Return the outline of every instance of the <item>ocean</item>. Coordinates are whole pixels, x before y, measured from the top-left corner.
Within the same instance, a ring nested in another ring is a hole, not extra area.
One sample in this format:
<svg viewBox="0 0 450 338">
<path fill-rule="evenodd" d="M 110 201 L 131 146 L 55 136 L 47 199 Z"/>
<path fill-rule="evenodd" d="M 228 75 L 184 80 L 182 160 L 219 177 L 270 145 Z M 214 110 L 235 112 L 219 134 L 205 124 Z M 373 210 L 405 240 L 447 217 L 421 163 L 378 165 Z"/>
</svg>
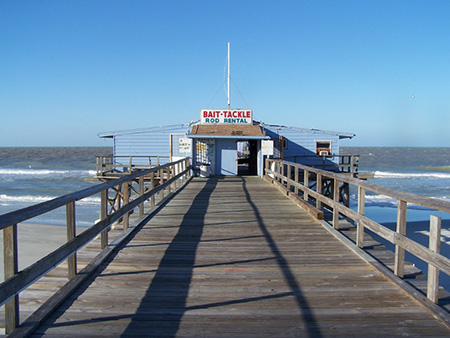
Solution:
<svg viewBox="0 0 450 338">
<path fill-rule="evenodd" d="M 0 215 L 54 198 L 101 183 L 95 178 L 96 162 L 96 156 L 112 154 L 112 147 L 35 147 L 19 148 L 12 147 L 10 148 L 0 148 Z M 99 218 L 100 202 L 100 196 L 93 196 L 77 202 L 76 214 L 77 226 L 90 226 Z M 29 222 L 55 225 L 65 225 L 65 208 L 60 208 L 50 213 L 45 214 L 31 220 Z"/>
<path fill-rule="evenodd" d="M 72 192 L 100 183 L 94 179 L 96 160 L 95 156 L 112 154 L 112 149 L 108 147 L 42 148 L 0 148 L 0 214 L 16 210 Z M 341 147 L 341 154 L 360 154 L 359 171 L 374 174 L 370 182 L 395 189 L 420 195 L 450 201 L 450 148 L 354 147 Z M 407 215 L 407 235 L 426 245 L 430 214 L 435 214 L 443 218 L 441 252 L 450 258 L 450 215 L 429 210 L 419 206 L 409 205 Z M 366 200 L 366 215 L 385 226 L 395 229 L 397 201 L 390 198 L 368 193 Z M 100 196 L 93 196 L 77 203 L 77 226 L 90 226 L 99 218 Z M 65 225 L 65 209 L 61 208 L 32 220 L 33 223 L 57 225 Z M 408 254 L 406 258 L 417 265 L 422 271 L 427 272 L 427 265 Z M 450 290 L 450 277 L 442 275 L 441 279 L 447 290 Z M 356 191 L 351 191 L 351 207 L 356 209 Z M 392 245 L 385 243 L 387 247 L 393 249 Z"/>
</svg>

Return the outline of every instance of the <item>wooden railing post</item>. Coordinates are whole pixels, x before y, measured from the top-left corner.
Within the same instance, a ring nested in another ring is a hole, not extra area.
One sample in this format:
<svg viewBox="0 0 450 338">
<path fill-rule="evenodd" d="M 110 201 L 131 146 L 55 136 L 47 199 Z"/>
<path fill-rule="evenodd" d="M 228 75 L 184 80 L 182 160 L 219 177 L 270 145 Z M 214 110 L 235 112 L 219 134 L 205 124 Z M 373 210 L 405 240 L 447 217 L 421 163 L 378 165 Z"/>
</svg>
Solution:
<svg viewBox="0 0 450 338">
<path fill-rule="evenodd" d="M 67 242 L 68 242 L 75 238 L 76 234 L 76 230 L 75 207 L 75 201 L 66 204 L 66 215 L 67 237 Z M 74 278 L 77 273 L 77 254 L 76 252 L 68 258 L 68 279 Z"/>
<path fill-rule="evenodd" d="M 428 262 L 428 269 L 427 292 L 427 298 L 437 304 L 439 299 L 439 269 Z M 441 231 L 441 218 L 433 215 L 430 215 L 430 226 L 429 245 L 429 249 L 434 252 L 440 253 L 441 239 L 440 241 Z"/>
<path fill-rule="evenodd" d="M 4 250 L 4 281 L 18 273 L 18 261 L 17 238 L 17 224 L 8 227 L 3 230 Z M 19 296 L 15 294 L 10 300 L 5 303 L 5 331 L 7 335 L 13 332 L 19 324 Z"/>
<path fill-rule="evenodd" d="M 108 201 L 108 189 L 105 189 L 101 191 L 101 202 L 100 219 L 102 220 L 106 218 L 107 217 Z M 101 249 L 107 248 L 108 244 L 108 229 L 105 229 L 105 230 L 101 232 Z"/>
<path fill-rule="evenodd" d="M 333 191 L 333 198 L 334 202 L 339 203 L 339 188 L 340 182 L 339 180 L 335 178 L 334 180 Z M 333 226 L 335 229 L 339 229 L 339 213 L 337 207 L 334 207 L 333 210 Z"/>
<path fill-rule="evenodd" d="M 155 172 L 151 172 L 151 185 L 150 189 L 153 190 L 155 187 Z M 151 197 L 151 207 L 154 207 L 155 205 L 155 197 L 154 193 Z"/>
<path fill-rule="evenodd" d="M 160 179 L 160 184 L 162 185 L 164 182 L 164 170 L 162 167 L 159 171 Z M 164 190 L 163 188 L 160 192 L 160 199 L 161 201 L 164 197 Z"/>
<path fill-rule="evenodd" d="M 172 169 L 171 171 L 171 166 L 167 166 L 166 171 L 167 169 L 167 179 L 168 181 L 171 179 L 171 175 Z M 172 193 L 171 192 L 171 184 L 169 184 L 167 188 L 168 190 L 168 194 Z"/>
<path fill-rule="evenodd" d="M 396 232 L 402 235 L 406 235 L 406 222 L 407 206 L 407 202 L 400 200 L 398 201 L 397 220 L 397 227 Z M 404 273 L 405 253 L 405 249 L 396 244 L 395 248 L 395 252 L 394 273 L 403 279 Z"/>
<path fill-rule="evenodd" d="M 123 185 L 123 206 L 124 206 L 129 203 L 130 199 L 130 183 L 132 182 L 125 182 Z M 129 228 L 129 221 L 130 213 L 126 213 L 123 218 L 123 229 L 125 230 Z"/>
<path fill-rule="evenodd" d="M 358 186 L 358 212 L 361 216 L 365 214 L 365 190 L 362 186 Z M 356 243 L 358 247 L 363 248 L 364 246 L 364 228 L 363 224 L 359 221 L 357 221 L 357 222 Z"/>
<path fill-rule="evenodd" d="M 299 189 L 297 185 L 299 182 L 299 171 L 298 167 L 294 166 L 294 179 L 296 183 L 295 187 L 294 188 L 295 195 L 298 196 L 298 193 Z"/>
<path fill-rule="evenodd" d="M 291 186 L 290 184 L 291 174 L 291 165 L 287 164 L 286 166 L 287 170 L 286 175 L 286 183 L 287 189 L 290 193 Z"/>
<path fill-rule="evenodd" d="M 139 197 L 143 195 L 144 193 L 144 176 L 140 176 L 139 179 Z M 145 203 L 141 203 L 139 206 L 139 216 L 143 216 L 144 214 L 144 207 Z"/>
<path fill-rule="evenodd" d="M 307 189 L 309 186 L 309 172 L 308 170 L 304 170 L 304 185 Z M 307 192 L 305 190 L 303 199 L 308 202 L 309 198 L 309 196 Z"/>
<path fill-rule="evenodd" d="M 284 165 L 281 161 L 279 162 L 280 168 L 280 183 L 284 184 Z"/>
<path fill-rule="evenodd" d="M 316 188 L 316 192 L 321 195 L 322 195 L 323 187 L 322 179 L 322 175 L 321 174 L 317 174 Z M 321 208 L 321 203 L 319 199 L 317 199 L 316 202 L 316 208 L 320 210 Z"/>
</svg>

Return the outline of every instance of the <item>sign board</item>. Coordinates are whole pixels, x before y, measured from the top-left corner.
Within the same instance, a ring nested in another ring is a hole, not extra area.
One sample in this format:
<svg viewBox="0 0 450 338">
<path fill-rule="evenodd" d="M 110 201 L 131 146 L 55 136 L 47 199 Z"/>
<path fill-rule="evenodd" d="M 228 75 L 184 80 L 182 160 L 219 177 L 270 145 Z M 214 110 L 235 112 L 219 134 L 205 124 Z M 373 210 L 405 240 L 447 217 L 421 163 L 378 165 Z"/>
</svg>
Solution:
<svg viewBox="0 0 450 338">
<path fill-rule="evenodd" d="M 182 153 L 191 153 L 191 139 L 187 138 L 180 138 L 179 141 L 179 152 Z"/>
<path fill-rule="evenodd" d="M 230 109 L 220 110 L 214 110 L 203 109 L 201 112 L 201 124 L 253 124 L 253 114 L 252 110 L 236 110 Z"/>
<path fill-rule="evenodd" d="M 262 155 L 273 155 L 274 151 L 274 144 L 273 140 L 262 140 L 261 145 Z"/>
</svg>

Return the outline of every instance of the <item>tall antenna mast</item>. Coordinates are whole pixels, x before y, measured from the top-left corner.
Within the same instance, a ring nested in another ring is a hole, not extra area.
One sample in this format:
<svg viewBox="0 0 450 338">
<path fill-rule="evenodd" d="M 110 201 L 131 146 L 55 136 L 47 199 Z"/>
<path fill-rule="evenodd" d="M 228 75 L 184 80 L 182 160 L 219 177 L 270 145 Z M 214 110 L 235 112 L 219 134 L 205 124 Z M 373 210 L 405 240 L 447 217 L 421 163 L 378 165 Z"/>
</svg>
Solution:
<svg viewBox="0 0 450 338">
<path fill-rule="evenodd" d="M 230 109 L 231 96 L 230 89 L 230 44 L 228 41 L 228 68 L 227 85 L 227 97 L 228 109 Z"/>
</svg>

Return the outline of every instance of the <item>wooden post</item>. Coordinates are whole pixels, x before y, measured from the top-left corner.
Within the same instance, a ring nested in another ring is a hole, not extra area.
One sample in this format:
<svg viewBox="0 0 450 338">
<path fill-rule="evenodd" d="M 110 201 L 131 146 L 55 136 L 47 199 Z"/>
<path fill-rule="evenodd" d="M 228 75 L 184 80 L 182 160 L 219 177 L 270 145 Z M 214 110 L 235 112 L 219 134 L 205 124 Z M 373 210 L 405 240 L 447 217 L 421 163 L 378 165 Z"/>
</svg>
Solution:
<svg viewBox="0 0 450 338">
<path fill-rule="evenodd" d="M 106 189 L 101 191 L 101 205 L 100 216 L 101 220 L 105 219 L 107 217 L 108 201 L 108 189 Z M 108 244 L 108 228 L 101 232 L 101 249 L 107 248 Z"/>
<path fill-rule="evenodd" d="M 160 179 L 160 184 L 162 185 L 164 182 L 164 169 L 160 169 L 159 171 Z M 160 199 L 161 201 L 164 197 L 164 190 L 161 190 L 160 193 Z"/>
<path fill-rule="evenodd" d="M 439 269 L 431 264 L 429 262 L 428 267 L 427 294 L 427 298 L 437 304 L 439 299 Z M 430 226 L 429 245 L 429 249 L 434 252 L 440 253 L 441 239 L 440 241 L 441 231 L 441 218 L 433 215 L 430 215 Z"/>
<path fill-rule="evenodd" d="M 407 202 L 399 200 L 398 202 L 397 219 L 397 228 L 396 232 L 402 235 L 406 235 L 406 222 L 407 206 Z M 404 275 L 405 251 L 403 248 L 396 244 L 395 249 L 395 256 L 394 269 L 394 273 L 402 279 Z"/>
<path fill-rule="evenodd" d="M 307 188 L 309 188 L 309 171 L 305 169 L 304 172 L 304 186 Z M 307 203 L 309 199 L 309 196 L 307 192 L 305 190 L 304 195 L 304 199 Z"/>
<path fill-rule="evenodd" d="M 365 188 L 358 186 L 358 212 L 361 216 L 365 214 Z M 358 247 L 363 248 L 364 246 L 364 228 L 363 224 L 359 221 L 358 220 L 357 224 L 356 243 Z"/>
<path fill-rule="evenodd" d="M 294 166 L 294 179 L 297 184 L 299 183 L 299 168 L 296 166 Z M 295 185 L 294 190 L 296 196 L 298 196 L 298 193 L 299 189 L 297 185 Z"/>
<path fill-rule="evenodd" d="M 152 172 L 151 175 L 151 186 L 150 188 L 152 191 L 155 187 L 155 172 Z M 154 193 L 151 197 L 151 207 L 154 207 L 155 205 L 155 197 Z"/>
<path fill-rule="evenodd" d="M 17 237 L 17 226 L 16 224 L 3 229 L 4 251 L 4 279 L 6 280 L 14 276 L 18 272 Z M 6 334 L 10 334 L 16 329 L 19 324 L 19 296 L 17 295 L 5 303 L 5 330 Z"/>
<path fill-rule="evenodd" d="M 129 159 L 129 171 L 131 174 L 132 170 L 132 156 L 130 156 Z"/>
<path fill-rule="evenodd" d="M 333 200 L 337 203 L 339 203 L 339 187 L 340 183 L 339 180 L 335 179 L 334 178 L 333 195 Z M 333 208 L 333 226 L 335 229 L 339 229 L 339 213 L 337 207 Z"/>
<path fill-rule="evenodd" d="M 280 170 L 280 184 L 281 182 L 284 186 L 284 164 L 280 161 L 279 163 L 280 167 L 279 166 Z"/>
<path fill-rule="evenodd" d="M 144 193 L 144 176 L 140 176 L 139 179 L 139 196 L 142 196 Z M 143 216 L 144 214 L 144 204 L 145 204 L 144 202 L 139 205 L 139 216 Z"/>
<path fill-rule="evenodd" d="M 167 179 L 168 181 L 171 179 L 171 175 L 172 169 L 171 171 L 171 166 L 168 166 L 167 169 Z M 171 184 L 169 184 L 168 187 L 168 192 L 170 195 L 171 191 Z"/>
<path fill-rule="evenodd" d="M 288 164 L 286 167 L 287 167 L 286 178 L 286 182 L 287 190 L 290 192 L 291 187 L 290 183 L 291 175 L 291 165 Z"/>
<path fill-rule="evenodd" d="M 321 174 L 317 174 L 316 191 L 318 193 L 322 195 L 323 187 L 322 179 L 322 175 Z M 317 199 L 316 202 L 316 208 L 320 210 L 321 208 L 321 203 L 319 199 Z"/>
<path fill-rule="evenodd" d="M 123 192 L 123 206 L 124 206 L 129 203 L 130 197 L 130 182 L 125 182 L 123 186 L 124 191 Z M 123 230 L 125 230 L 129 228 L 129 221 L 130 213 L 126 213 L 123 218 Z"/>
<path fill-rule="evenodd" d="M 67 237 L 67 242 L 68 242 L 75 238 L 76 234 L 76 230 L 75 207 L 75 201 L 66 204 L 66 215 Z M 76 252 L 68 258 L 68 280 L 74 278 L 77 273 L 77 254 Z"/>
<path fill-rule="evenodd" d="M 174 176 L 176 176 L 181 172 L 180 168 L 181 170 L 181 162 L 174 165 Z M 179 185 L 179 179 L 178 179 L 174 182 L 174 186 L 176 190 L 177 189 Z"/>
</svg>

